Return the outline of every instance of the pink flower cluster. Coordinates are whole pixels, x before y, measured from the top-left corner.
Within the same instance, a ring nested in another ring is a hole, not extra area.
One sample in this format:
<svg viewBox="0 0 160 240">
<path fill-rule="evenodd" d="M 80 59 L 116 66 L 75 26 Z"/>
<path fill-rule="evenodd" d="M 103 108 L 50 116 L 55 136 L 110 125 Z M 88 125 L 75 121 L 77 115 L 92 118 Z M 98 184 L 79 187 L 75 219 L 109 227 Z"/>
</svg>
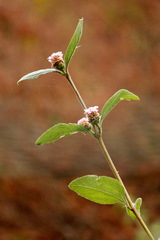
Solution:
<svg viewBox="0 0 160 240">
<path fill-rule="evenodd" d="M 77 124 L 82 125 L 85 127 L 90 128 L 91 128 L 92 124 L 94 124 L 92 125 L 98 124 L 100 117 L 100 116 L 98 112 L 98 106 L 94 106 L 84 110 L 84 114 L 87 116 L 79 120 Z"/>
<path fill-rule="evenodd" d="M 59 51 L 55 53 L 50 54 L 52 55 L 47 58 L 50 63 L 55 63 L 56 60 L 57 62 L 57 59 L 62 59 L 63 61 L 63 53 L 60 51 Z"/>
<path fill-rule="evenodd" d="M 99 113 L 98 112 L 98 106 L 93 106 L 95 107 L 89 107 L 89 108 L 84 110 L 84 113 L 88 115 L 93 114 Z"/>
<path fill-rule="evenodd" d="M 60 51 L 59 52 L 53 53 L 51 53 L 53 54 L 46 59 L 51 63 L 51 66 L 60 70 L 62 70 L 64 67 L 63 53 Z"/>
<path fill-rule="evenodd" d="M 88 120 L 89 119 L 85 117 L 81 119 L 77 122 L 78 125 L 82 125 L 85 126 L 89 124 Z"/>
</svg>

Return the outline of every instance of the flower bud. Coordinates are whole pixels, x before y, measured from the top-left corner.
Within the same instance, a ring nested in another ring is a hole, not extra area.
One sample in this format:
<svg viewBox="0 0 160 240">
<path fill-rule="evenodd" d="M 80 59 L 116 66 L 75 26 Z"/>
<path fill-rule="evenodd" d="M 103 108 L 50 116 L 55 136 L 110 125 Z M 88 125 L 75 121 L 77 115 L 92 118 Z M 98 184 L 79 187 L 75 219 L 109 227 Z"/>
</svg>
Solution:
<svg viewBox="0 0 160 240">
<path fill-rule="evenodd" d="M 51 63 L 51 67 L 53 67 L 59 70 L 63 71 L 65 66 L 63 57 L 63 53 L 59 51 L 60 52 L 55 53 L 51 53 L 53 54 L 47 58 L 50 63 Z"/>
</svg>

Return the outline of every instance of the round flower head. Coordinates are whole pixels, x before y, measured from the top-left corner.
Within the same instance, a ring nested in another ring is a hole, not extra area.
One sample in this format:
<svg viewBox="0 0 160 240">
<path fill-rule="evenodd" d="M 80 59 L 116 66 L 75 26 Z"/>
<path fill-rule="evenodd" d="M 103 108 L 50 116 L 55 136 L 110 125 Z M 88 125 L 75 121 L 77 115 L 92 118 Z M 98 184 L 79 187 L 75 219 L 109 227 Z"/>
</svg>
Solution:
<svg viewBox="0 0 160 240">
<path fill-rule="evenodd" d="M 98 113 L 98 106 L 93 106 L 95 107 L 91 107 L 89 108 L 84 110 L 84 113 L 88 115 L 94 113 Z"/>
<path fill-rule="evenodd" d="M 59 51 L 60 52 L 52 53 L 52 55 L 47 58 L 48 60 L 51 64 L 51 66 L 59 70 L 63 70 L 64 68 L 64 66 L 63 53 Z"/>
<path fill-rule="evenodd" d="M 91 107 L 89 108 L 84 110 L 84 112 L 88 118 L 89 122 L 93 124 L 94 124 L 94 125 L 99 123 L 100 115 L 98 112 L 98 106 L 93 106 L 95 107 Z"/>
<path fill-rule="evenodd" d="M 81 119 L 76 123 L 79 125 L 81 125 L 86 128 L 90 129 L 91 128 L 91 124 L 89 123 L 88 118 L 85 117 Z"/>
</svg>

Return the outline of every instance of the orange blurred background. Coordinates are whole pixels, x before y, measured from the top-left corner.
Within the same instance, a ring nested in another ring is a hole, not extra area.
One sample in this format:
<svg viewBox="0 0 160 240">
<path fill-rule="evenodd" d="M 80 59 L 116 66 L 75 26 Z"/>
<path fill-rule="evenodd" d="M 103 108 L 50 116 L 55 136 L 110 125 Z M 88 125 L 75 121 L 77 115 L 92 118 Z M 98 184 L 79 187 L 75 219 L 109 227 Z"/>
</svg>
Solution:
<svg viewBox="0 0 160 240">
<path fill-rule="evenodd" d="M 83 199 L 69 190 L 67 186 L 74 178 L 89 174 L 113 176 L 96 141 L 87 135 L 79 134 L 64 138 L 55 143 L 38 147 L 34 144 L 36 139 L 47 129 L 60 122 L 76 122 L 83 117 L 83 111 L 67 81 L 63 76 L 56 74 L 48 74 L 31 81 L 24 81 L 17 87 L 17 82 L 23 75 L 36 70 L 51 67 L 46 58 L 54 52 L 61 51 L 65 54 L 66 49 L 80 18 L 84 17 L 84 29 L 80 45 L 70 63 L 70 72 L 75 83 L 88 107 L 98 105 L 100 110 L 109 97 L 119 89 L 124 88 L 134 93 L 140 97 L 141 101 L 121 102 L 108 116 L 104 122 L 103 137 L 114 162 L 118 169 L 133 198 L 142 197 L 143 201 L 142 211 L 149 224 L 158 221 L 160 217 L 160 86 L 160 30 L 160 2 L 156 0 L 118 1 L 96 0 L 90 1 L 58 0 L 32 0 L 28 1 L 22 0 L 6 1 L 0 0 L 0 182 L 0 240 L 97 240 L 135 240 L 140 227 L 126 216 L 125 211 L 117 206 L 101 206 Z"/>
</svg>

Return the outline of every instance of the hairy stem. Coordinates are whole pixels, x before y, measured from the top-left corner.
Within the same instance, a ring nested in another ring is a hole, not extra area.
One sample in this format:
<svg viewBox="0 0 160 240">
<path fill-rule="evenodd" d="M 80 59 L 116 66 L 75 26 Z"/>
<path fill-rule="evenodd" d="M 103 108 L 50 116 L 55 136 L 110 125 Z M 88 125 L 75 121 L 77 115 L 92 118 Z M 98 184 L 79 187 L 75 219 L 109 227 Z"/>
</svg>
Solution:
<svg viewBox="0 0 160 240">
<path fill-rule="evenodd" d="M 127 190 L 126 189 L 122 180 L 113 162 L 109 154 L 103 141 L 102 137 L 99 137 L 98 140 L 101 147 L 103 151 L 109 165 L 116 179 L 121 183 L 124 188 L 126 197 L 128 201 L 130 209 L 133 211 L 137 218 L 139 222 L 145 231 L 148 236 L 151 240 L 155 240 L 147 226 L 138 212 L 135 207 L 129 195 Z"/>
<path fill-rule="evenodd" d="M 72 87 L 72 88 L 74 91 L 81 104 L 83 108 L 83 109 L 87 109 L 87 108 L 80 94 L 73 81 L 72 80 L 72 79 L 69 73 L 65 73 L 67 74 L 65 75 L 69 82 Z"/>
</svg>

